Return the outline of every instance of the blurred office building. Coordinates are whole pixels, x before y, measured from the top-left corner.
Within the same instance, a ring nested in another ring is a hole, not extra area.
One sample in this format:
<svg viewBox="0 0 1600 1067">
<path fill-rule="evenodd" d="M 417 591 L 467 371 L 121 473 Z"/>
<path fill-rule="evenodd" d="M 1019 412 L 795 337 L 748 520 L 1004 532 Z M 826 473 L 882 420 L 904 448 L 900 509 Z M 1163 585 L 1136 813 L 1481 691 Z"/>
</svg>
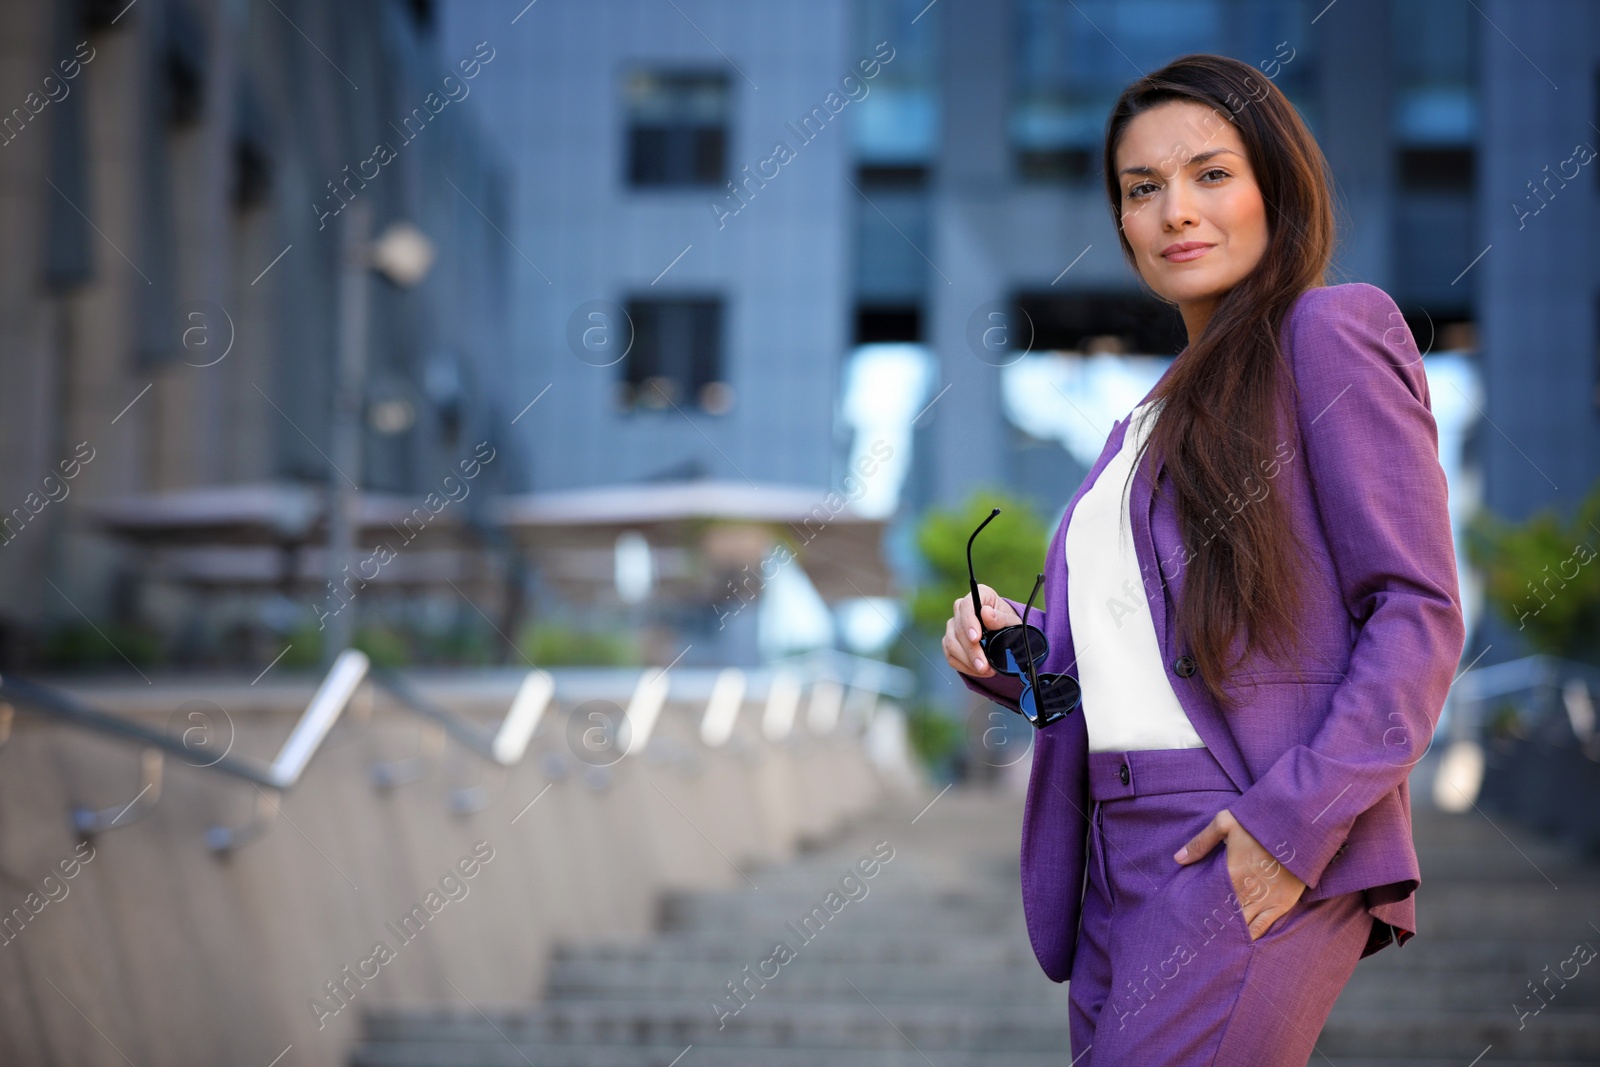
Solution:
<svg viewBox="0 0 1600 1067">
<path fill-rule="evenodd" d="M 491 620 L 514 639 L 526 620 L 647 632 L 649 658 L 744 662 L 820 643 L 878 651 L 907 625 L 891 600 L 920 576 L 909 533 L 917 515 L 996 483 L 1028 496 L 1053 526 L 1105 439 L 1185 342 L 1179 317 L 1145 290 L 1122 258 L 1100 181 L 1105 115 L 1127 82 L 1186 52 L 1217 51 L 1253 63 L 1297 105 L 1334 172 L 1342 240 L 1330 282 L 1368 281 L 1392 294 L 1424 353 L 1458 527 L 1480 502 L 1510 518 L 1575 499 L 1600 471 L 1600 278 L 1582 235 L 1594 231 L 1597 182 L 1580 146 L 1594 143 L 1598 10 L 1572 1 L 1462 6 L 1449 0 L 824 0 L 803 4 L 623 0 L 589 3 L 140 1 L 6 6 L 4 205 L 6 318 L 7 543 L 0 564 L 0 607 L 14 644 L 50 622 L 193 618 L 193 569 L 252 595 L 279 627 L 307 624 L 331 566 L 322 553 L 339 433 L 339 355 L 350 335 L 338 242 L 363 206 L 375 238 L 407 222 L 436 252 L 420 281 L 380 270 L 370 278 L 361 415 L 359 543 L 394 526 L 482 441 L 496 452 L 468 502 L 443 508 L 437 526 L 377 581 L 411 589 L 452 618 Z M 176 563 L 162 552 L 186 532 L 207 549 Z M 82 472 L 49 492 L 40 480 L 76 460 Z M 252 491 L 157 499 L 161 494 L 243 486 Z M 1469 622 L 1482 600 L 1463 567 Z M 223 331 L 235 345 L 211 365 Z"/>
<path fill-rule="evenodd" d="M 467 101 L 478 82 L 497 73 L 493 52 L 445 53 L 432 3 L 187 0 L 7 2 L 0 6 L 4 122 L 0 142 L 0 231 L 4 236 L 0 425 L 6 462 L 1 466 L 0 631 L 5 661 L 112 666 L 164 659 L 149 643 L 201 660 L 261 662 L 281 649 L 285 632 L 315 629 L 314 607 L 328 595 L 327 488 L 345 478 L 363 490 L 358 542 L 370 552 L 376 527 L 398 542 L 416 503 L 467 461 L 496 456 L 427 525 L 467 527 L 492 484 L 516 480 L 519 458 L 504 448 L 509 307 L 514 299 L 505 242 L 510 178 Z M 469 562 L 407 553 L 393 565 L 398 584 L 470 583 Z M 355 403 L 337 404 L 341 352 L 358 357 Z M 353 460 L 339 461 L 336 425 L 343 418 Z"/>
<path fill-rule="evenodd" d="M 1180 319 L 1140 286 L 1121 257 L 1100 178 L 1105 115 L 1127 81 L 1187 51 L 1216 51 L 1252 62 L 1296 104 L 1326 152 L 1335 178 L 1342 237 L 1331 282 L 1368 281 L 1392 294 L 1424 353 L 1458 527 L 1480 502 L 1517 517 L 1553 496 L 1567 502 L 1598 473 L 1596 264 L 1576 242 L 1595 216 L 1594 180 L 1570 180 L 1537 221 L 1510 209 L 1543 174 L 1527 160 L 1570 157 L 1594 104 L 1558 105 L 1551 82 L 1594 88 L 1595 10 L 1563 2 L 1464 10 L 1444 0 L 1346 0 L 1336 6 L 1280 0 L 1006 0 L 837 0 L 794 7 L 705 2 L 663 5 L 643 2 L 522 7 L 513 26 L 499 10 L 470 2 L 446 5 L 445 34 L 456 50 L 505 32 L 523 57 L 481 92 L 488 128 L 515 164 L 516 312 L 518 394 L 564 398 L 515 428 L 538 486 L 557 487 L 696 479 L 838 488 L 874 442 L 895 455 L 867 504 L 902 519 L 991 483 L 1010 485 L 1056 517 L 1088 469 L 1112 421 L 1129 410 L 1184 343 Z M 1534 65 L 1493 28 L 1510 20 L 1529 41 L 1549 39 L 1560 66 Z M 890 538 L 893 563 L 913 567 L 903 536 Z M 1469 614 L 1478 615 L 1476 584 L 1464 572 Z"/>
</svg>

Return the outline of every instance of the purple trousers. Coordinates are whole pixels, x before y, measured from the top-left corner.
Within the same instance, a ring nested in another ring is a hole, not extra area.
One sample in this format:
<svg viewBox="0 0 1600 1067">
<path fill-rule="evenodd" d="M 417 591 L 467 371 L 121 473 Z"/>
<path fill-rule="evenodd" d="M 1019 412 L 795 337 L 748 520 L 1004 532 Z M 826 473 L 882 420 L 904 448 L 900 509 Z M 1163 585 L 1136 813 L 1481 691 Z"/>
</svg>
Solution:
<svg viewBox="0 0 1600 1067">
<path fill-rule="evenodd" d="M 1334 1003 L 1359 960 L 1372 923 L 1360 891 L 1295 905 L 1260 938 L 1252 941 L 1226 868 L 1226 846 L 1221 842 L 1200 860 L 1180 865 L 1172 855 L 1240 794 L 1206 748 L 1089 753 L 1090 818 L 1087 884 L 1069 992 L 1070 1030 L 1074 1067 L 1305 1067 Z"/>
</svg>

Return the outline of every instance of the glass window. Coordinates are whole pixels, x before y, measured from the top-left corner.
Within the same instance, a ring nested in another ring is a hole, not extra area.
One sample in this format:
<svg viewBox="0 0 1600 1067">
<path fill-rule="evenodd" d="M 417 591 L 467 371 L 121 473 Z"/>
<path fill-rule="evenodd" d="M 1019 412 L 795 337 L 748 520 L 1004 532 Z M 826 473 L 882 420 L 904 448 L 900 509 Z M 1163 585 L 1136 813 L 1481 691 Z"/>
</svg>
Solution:
<svg viewBox="0 0 1600 1067">
<path fill-rule="evenodd" d="M 1392 126 L 1395 140 L 1408 145 L 1469 145 L 1476 140 L 1478 119 L 1473 84 L 1473 50 L 1478 19 L 1464 17 L 1455 0 L 1395 0 L 1391 10 L 1391 33 L 1395 86 Z"/>
<path fill-rule="evenodd" d="M 712 414 L 722 414 L 731 406 L 732 393 L 722 374 L 722 299 L 714 297 L 698 298 L 636 299 L 628 301 L 626 310 L 633 327 L 633 343 L 621 365 L 620 402 L 624 408 L 668 408 L 692 404 Z"/>
<path fill-rule="evenodd" d="M 869 304 L 908 305 L 920 303 L 927 285 L 928 261 L 923 257 L 931 250 L 931 223 L 926 168 L 910 166 L 865 166 L 858 168 L 856 184 L 861 196 L 853 196 L 855 247 L 855 271 L 854 286 L 857 299 Z"/>
<path fill-rule="evenodd" d="M 1019 176 L 1025 179 L 1093 180 L 1098 174 L 1098 155 L 1109 110 L 1126 84 L 1181 54 L 1194 51 L 1219 51 L 1220 31 L 1216 0 L 1017 0 L 1016 94 L 1009 127 Z"/>
<path fill-rule="evenodd" d="M 639 71 L 627 78 L 626 97 L 628 116 L 627 174 L 629 183 L 636 187 L 722 186 L 725 181 L 729 101 L 728 78 L 723 73 Z"/>
<path fill-rule="evenodd" d="M 858 160 L 870 164 L 930 164 L 937 150 L 940 115 L 937 79 L 939 8 L 923 0 L 858 0 L 856 45 L 849 58 L 857 66 L 850 72 L 864 83 L 867 94 L 851 107 L 853 139 Z M 862 77 L 861 60 L 878 72 L 870 79 Z M 881 54 L 889 54 L 889 61 L 870 66 Z M 892 52 L 877 50 L 885 43 Z"/>
<path fill-rule="evenodd" d="M 1105 124 L 1117 97 L 1128 83 L 1186 53 L 1209 52 L 1231 55 L 1263 70 L 1311 123 L 1307 108 L 1313 71 L 1303 2 L 1296 0 L 1017 0 L 1016 93 L 1010 118 L 1010 133 L 1019 177 L 1028 180 L 1099 181 Z"/>
<path fill-rule="evenodd" d="M 1391 128 L 1395 150 L 1398 187 L 1405 193 L 1469 195 L 1474 185 L 1475 146 L 1478 122 L 1474 85 L 1473 51 L 1477 20 L 1460 17 L 1460 11 L 1447 0 L 1396 0 L 1390 11 L 1394 82 Z"/>
</svg>

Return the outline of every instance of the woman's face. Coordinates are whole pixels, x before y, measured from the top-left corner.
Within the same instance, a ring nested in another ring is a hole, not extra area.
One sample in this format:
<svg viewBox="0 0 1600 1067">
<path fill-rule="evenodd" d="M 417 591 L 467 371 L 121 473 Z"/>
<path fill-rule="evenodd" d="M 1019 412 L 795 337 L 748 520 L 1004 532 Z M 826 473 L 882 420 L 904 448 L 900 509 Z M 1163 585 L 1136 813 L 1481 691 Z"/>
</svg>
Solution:
<svg viewBox="0 0 1600 1067">
<path fill-rule="evenodd" d="M 1169 101 L 1140 114 L 1128 124 L 1116 149 L 1116 165 L 1121 198 L 1122 227 L 1143 278 L 1157 294 L 1179 305 L 1192 341 L 1203 328 L 1218 300 L 1257 265 L 1267 246 L 1268 232 L 1264 204 L 1236 127 L 1216 110 L 1193 101 Z"/>
</svg>

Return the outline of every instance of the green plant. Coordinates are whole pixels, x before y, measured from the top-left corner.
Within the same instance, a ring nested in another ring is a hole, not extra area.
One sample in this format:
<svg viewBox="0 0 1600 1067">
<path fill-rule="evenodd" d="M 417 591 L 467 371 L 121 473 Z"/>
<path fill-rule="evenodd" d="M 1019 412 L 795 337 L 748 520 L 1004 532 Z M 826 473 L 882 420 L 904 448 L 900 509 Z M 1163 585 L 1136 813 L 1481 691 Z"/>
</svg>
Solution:
<svg viewBox="0 0 1600 1067">
<path fill-rule="evenodd" d="M 403 622 L 372 623 L 359 626 L 352 640 L 353 647 L 367 654 L 374 665 L 398 668 L 425 664 L 454 666 L 487 664 L 493 661 L 494 643 L 500 640 L 485 627 L 478 628 L 463 624 L 436 630 L 423 628 Z M 283 636 L 288 649 L 278 665 L 290 669 L 317 669 L 321 667 L 325 632 L 307 621 Z"/>
<path fill-rule="evenodd" d="M 1527 732 L 1522 714 L 1515 705 L 1508 703 L 1500 703 L 1485 718 L 1485 726 L 1487 735 L 1492 738 L 1511 737 L 1526 738 Z"/>
<path fill-rule="evenodd" d="M 636 639 L 626 633 L 584 629 L 569 625 L 545 622 L 531 625 L 524 630 L 518 643 L 523 655 L 534 664 L 540 666 L 636 666 L 644 664 L 644 655 Z"/>
<path fill-rule="evenodd" d="M 521 660 L 489 626 L 458 622 L 443 629 L 415 629 L 408 632 L 419 662 L 457 666 L 480 666 L 493 663 L 496 654 L 502 649 L 509 654 L 513 663 Z"/>
<path fill-rule="evenodd" d="M 965 736 L 963 726 L 960 720 L 929 705 L 918 703 L 906 709 L 905 714 L 908 740 L 913 751 L 925 768 L 935 774 L 947 773 L 964 743 Z"/>
<path fill-rule="evenodd" d="M 278 663 L 279 667 L 289 669 L 309 669 L 318 667 L 321 661 L 323 642 L 323 631 L 309 621 L 297 626 L 286 635 L 287 649 Z"/>
<path fill-rule="evenodd" d="M 1516 627 L 1535 651 L 1572 660 L 1600 663 L 1600 562 L 1595 561 L 1600 540 L 1600 485 L 1598 481 L 1578 506 L 1571 520 L 1565 522 L 1553 508 L 1542 509 L 1520 523 L 1510 523 L 1487 511 L 1481 511 L 1469 521 L 1464 538 L 1467 558 L 1485 574 L 1485 596 L 1492 610 Z"/>
<path fill-rule="evenodd" d="M 958 509 L 930 509 L 923 517 L 915 532 L 917 546 L 930 575 L 917 589 L 910 605 L 913 624 L 925 633 L 942 635 L 956 598 L 970 594 L 966 557 L 967 540 L 995 506 L 1003 510 L 973 545 L 973 565 L 978 581 L 1015 600 L 1026 601 L 1037 574 L 1042 571 L 1050 537 L 1044 521 L 1027 501 L 993 488 L 978 489 Z M 1045 608 L 1042 590 L 1034 605 L 1039 609 Z"/>
<path fill-rule="evenodd" d="M 408 666 L 413 660 L 412 650 L 404 634 L 392 627 L 381 625 L 370 625 L 359 628 L 352 639 L 352 646 L 366 654 L 374 666 L 396 668 Z"/>
<path fill-rule="evenodd" d="M 72 668 L 125 667 L 130 662 L 137 667 L 157 666 L 164 659 L 164 650 L 159 639 L 146 629 L 105 622 L 97 626 L 86 621 L 65 623 L 51 630 L 42 643 L 42 659 L 51 667 Z"/>
</svg>

